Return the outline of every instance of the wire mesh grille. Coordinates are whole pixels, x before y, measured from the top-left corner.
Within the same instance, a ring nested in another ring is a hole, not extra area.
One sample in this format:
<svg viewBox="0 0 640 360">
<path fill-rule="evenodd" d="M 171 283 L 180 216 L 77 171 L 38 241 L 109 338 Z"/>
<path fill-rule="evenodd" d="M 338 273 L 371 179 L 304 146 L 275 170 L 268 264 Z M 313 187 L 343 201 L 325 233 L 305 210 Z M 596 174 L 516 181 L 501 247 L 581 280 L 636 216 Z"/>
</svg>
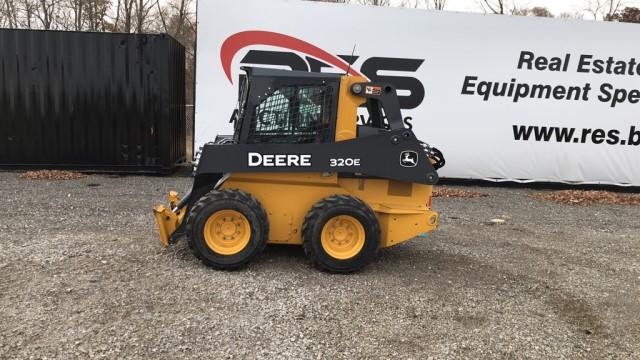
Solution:
<svg viewBox="0 0 640 360">
<path fill-rule="evenodd" d="M 253 113 L 247 143 L 320 143 L 328 141 L 330 137 L 332 89 L 330 86 L 292 86 L 279 88 L 256 106 Z"/>
</svg>

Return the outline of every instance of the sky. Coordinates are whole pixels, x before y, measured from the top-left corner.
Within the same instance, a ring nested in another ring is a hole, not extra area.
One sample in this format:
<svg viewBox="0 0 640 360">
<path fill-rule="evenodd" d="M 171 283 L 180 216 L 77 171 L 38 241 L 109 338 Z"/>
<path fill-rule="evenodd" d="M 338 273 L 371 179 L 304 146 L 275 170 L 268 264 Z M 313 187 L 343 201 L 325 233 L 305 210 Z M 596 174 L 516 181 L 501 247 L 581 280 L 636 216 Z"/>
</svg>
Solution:
<svg viewBox="0 0 640 360">
<path fill-rule="evenodd" d="M 537 6 L 547 7 L 553 14 L 557 15 L 564 12 L 573 13 L 579 11 L 585 13 L 584 9 L 588 6 L 589 0 L 506 0 L 507 4 L 511 7 L 513 2 L 520 8 L 529 8 Z M 478 5 L 481 0 L 447 0 L 446 9 L 454 11 L 475 12 L 482 11 L 480 6 Z M 627 6 L 633 6 L 640 7 L 640 0 L 623 0 L 623 3 Z M 395 3 L 401 3 L 403 0 L 391 0 Z"/>
</svg>

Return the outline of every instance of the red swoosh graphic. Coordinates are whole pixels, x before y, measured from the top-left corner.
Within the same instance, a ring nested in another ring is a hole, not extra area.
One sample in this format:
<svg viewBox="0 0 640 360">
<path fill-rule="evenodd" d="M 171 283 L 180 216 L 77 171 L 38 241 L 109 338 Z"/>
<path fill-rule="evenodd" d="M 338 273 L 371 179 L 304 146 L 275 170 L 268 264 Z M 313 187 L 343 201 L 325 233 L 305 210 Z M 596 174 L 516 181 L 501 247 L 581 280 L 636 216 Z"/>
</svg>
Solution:
<svg viewBox="0 0 640 360">
<path fill-rule="evenodd" d="M 359 72 L 354 69 L 349 67 L 349 64 L 337 57 L 314 45 L 294 37 L 279 33 L 266 31 L 244 31 L 232 35 L 227 38 L 222 45 L 220 53 L 221 61 L 223 69 L 229 81 L 233 83 L 231 76 L 231 65 L 233 58 L 239 50 L 248 46 L 255 45 L 262 45 L 275 46 L 301 52 L 312 56 L 346 72 L 350 75 L 355 76 L 362 76 Z"/>
</svg>

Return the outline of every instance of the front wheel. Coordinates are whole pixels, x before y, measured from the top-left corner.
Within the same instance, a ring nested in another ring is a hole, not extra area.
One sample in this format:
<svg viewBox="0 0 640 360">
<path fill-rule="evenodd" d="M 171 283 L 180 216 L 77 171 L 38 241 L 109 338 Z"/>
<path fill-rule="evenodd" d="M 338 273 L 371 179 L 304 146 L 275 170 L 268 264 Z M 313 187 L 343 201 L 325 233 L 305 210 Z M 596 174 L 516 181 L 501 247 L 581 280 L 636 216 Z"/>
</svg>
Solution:
<svg viewBox="0 0 640 360">
<path fill-rule="evenodd" d="M 303 226 L 303 247 L 306 254 L 315 266 L 323 270 L 339 273 L 345 273 L 359 270 L 369 263 L 377 254 L 380 244 L 380 227 L 377 219 L 370 207 L 360 200 L 351 196 L 337 195 L 326 198 L 315 204 L 305 218 Z"/>
<path fill-rule="evenodd" d="M 213 191 L 202 197 L 192 208 L 189 215 L 186 232 L 189 245 L 195 256 L 205 264 L 216 269 L 231 270 L 242 267 L 261 253 L 265 248 L 268 238 L 269 226 L 266 213 L 260 203 L 252 196 L 242 191 L 225 189 Z"/>
</svg>

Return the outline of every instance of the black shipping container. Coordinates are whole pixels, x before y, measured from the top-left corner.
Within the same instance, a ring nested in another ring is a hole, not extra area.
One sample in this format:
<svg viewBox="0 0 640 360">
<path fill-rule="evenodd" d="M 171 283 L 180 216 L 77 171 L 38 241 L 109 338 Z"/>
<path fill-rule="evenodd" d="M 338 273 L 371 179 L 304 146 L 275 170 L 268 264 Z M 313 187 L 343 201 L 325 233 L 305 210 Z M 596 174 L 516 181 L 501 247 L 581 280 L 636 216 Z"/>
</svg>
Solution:
<svg viewBox="0 0 640 360">
<path fill-rule="evenodd" d="M 169 35 L 97 33 L 0 29 L 0 166 L 6 168 L 68 168 L 88 170 L 139 172 L 169 172 L 177 163 L 185 161 L 185 48 Z"/>
</svg>

